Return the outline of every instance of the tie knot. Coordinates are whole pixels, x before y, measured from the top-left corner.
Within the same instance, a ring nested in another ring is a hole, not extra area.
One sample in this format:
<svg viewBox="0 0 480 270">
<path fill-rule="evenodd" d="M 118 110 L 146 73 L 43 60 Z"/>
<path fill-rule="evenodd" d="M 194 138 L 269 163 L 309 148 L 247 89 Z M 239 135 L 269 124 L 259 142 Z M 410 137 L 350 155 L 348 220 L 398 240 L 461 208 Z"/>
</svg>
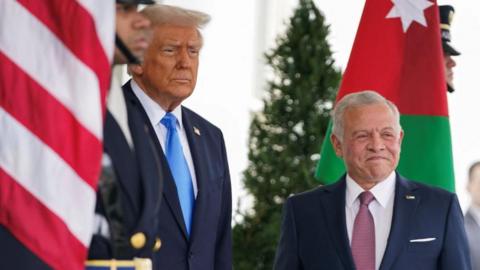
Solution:
<svg viewBox="0 0 480 270">
<path fill-rule="evenodd" d="M 372 193 L 368 191 L 363 191 L 359 196 L 360 204 L 368 206 L 374 199 L 374 197 Z"/>
<path fill-rule="evenodd" d="M 177 119 L 176 118 L 172 113 L 168 112 L 167 112 L 163 118 L 161 119 L 160 123 L 164 125 L 168 130 L 171 130 L 176 128 L 176 123 Z"/>
</svg>

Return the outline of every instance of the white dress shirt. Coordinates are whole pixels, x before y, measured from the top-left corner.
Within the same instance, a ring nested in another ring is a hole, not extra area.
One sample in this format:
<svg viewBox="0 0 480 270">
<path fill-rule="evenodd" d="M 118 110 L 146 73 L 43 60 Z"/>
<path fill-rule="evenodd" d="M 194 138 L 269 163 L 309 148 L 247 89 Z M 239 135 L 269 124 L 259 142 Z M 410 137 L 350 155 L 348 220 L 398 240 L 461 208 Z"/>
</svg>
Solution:
<svg viewBox="0 0 480 270">
<path fill-rule="evenodd" d="M 114 76 L 119 72 L 118 67 L 115 67 L 112 71 L 113 74 L 111 80 L 110 89 L 108 93 L 107 100 L 107 107 L 113 117 L 122 131 L 125 138 L 131 149 L 133 149 L 133 142 L 129 127 L 128 126 L 128 118 L 125 100 L 123 93 L 119 76 Z"/>
<path fill-rule="evenodd" d="M 385 252 L 390 231 L 392 220 L 395 192 L 395 172 L 392 172 L 386 179 L 380 182 L 369 191 L 374 195 L 375 199 L 369 205 L 369 209 L 373 217 L 375 228 L 375 268 L 378 270 L 379 268 Z M 346 202 L 345 206 L 347 231 L 350 243 L 351 245 L 354 222 L 359 209 L 360 203 L 358 197 L 364 190 L 347 174 L 346 181 Z"/>
<path fill-rule="evenodd" d="M 472 203 L 469 208 L 471 215 L 472 213 L 473 218 L 478 225 L 480 225 L 480 207 Z"/>
<path fill-rule="evenodd" d="M 161 119 L 165 116 L 166 112 L 161 106 L 152 99 L 140 88 L 136 82 L 132 78 L 131 83 L 131 87 L 134 93 L 139 100 L 143 107 L 149 119 L 151 124 L 154 128 L 157 138 L 159 141 L 165 154 L 165 142 L 167 133 L 167 129 L 164 125 L 160 123 Z M 177 129 L 180 140 L 182 147 L 183 152 L 189 169 L 192 181 L 194 193 L 196 199 L 198 191 L 195 170 L 191 153 L 186 134 L 182 121 L 182 113 L 181 106 L 177 106 L 171 113 L 177 118 Z"/>
</svg>

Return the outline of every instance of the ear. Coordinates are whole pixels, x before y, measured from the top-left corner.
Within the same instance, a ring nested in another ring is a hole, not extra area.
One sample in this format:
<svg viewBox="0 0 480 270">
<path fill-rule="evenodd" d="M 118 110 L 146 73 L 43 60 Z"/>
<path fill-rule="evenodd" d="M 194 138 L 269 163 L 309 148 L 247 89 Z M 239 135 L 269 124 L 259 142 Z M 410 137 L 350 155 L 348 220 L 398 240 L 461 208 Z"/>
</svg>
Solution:
<svg viewBox="0 0 480 270">
<path fill-rule="evenodd" d="M 131 64 L 129 65 L 128 66 L 129 71 L 132 75 L 141 76 L 143 73 L 143 69 L 142 65 L 135 64 Z"/>
<path fill-rule="evenodd" d="M 341 158 L 343 157 L 342 144 L 339 138 L 337 138 L 337 136 L 332 133 L 330 137 L 332 145 L 337 156 Z"/>
<path fill-rule="evenodd" d="M 404 135 L 404 133 L 403 129 L 400 130 L 399 139 L 399 146 L 401 147 Z"/>
</svg>

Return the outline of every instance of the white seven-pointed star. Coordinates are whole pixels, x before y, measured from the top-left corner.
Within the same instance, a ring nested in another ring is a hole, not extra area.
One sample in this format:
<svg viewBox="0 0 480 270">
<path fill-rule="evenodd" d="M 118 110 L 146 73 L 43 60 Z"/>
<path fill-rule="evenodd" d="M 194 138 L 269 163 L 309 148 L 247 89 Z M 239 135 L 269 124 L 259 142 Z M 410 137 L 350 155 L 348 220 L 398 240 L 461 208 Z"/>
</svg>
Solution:
<svg viewBox="0 0 480 270">
<path fill-rule="evenodd" d="M 424 9 L 425 9 L 433 5 L 433 3 L 426 0 L 392 0 L 394 5 L 385 18 L 400 18 L 402 23 L 403 32 L 406 32 L 413 21 L 416 21 L 423 26 L 427 27 L 426 20 L 424 14 Z"/>
</svg>

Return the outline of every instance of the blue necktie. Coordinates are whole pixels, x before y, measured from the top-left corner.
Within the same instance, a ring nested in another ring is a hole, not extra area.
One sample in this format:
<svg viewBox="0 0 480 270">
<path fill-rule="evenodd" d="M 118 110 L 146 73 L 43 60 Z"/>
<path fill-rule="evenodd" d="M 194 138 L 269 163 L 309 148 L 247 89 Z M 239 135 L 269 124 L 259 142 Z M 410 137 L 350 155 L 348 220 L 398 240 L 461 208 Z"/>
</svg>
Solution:
<svg viewBox="0 0 480 270">
<path fill-rule="evenodd" d="M 177 118 L 171 113 L 167 113 L 160 121 L 167 129 L 167 133 L 165 145 L 166 151 L 166 155 L 169 166 L 176 185 L 182 211 L 188 235 L 190 235 L 190 231 L 192 220 L 192 216 L 194 204 L 194 194 L 192 181 L 188 166 L 183 152 L 176 126 Z"/>
</svg>

